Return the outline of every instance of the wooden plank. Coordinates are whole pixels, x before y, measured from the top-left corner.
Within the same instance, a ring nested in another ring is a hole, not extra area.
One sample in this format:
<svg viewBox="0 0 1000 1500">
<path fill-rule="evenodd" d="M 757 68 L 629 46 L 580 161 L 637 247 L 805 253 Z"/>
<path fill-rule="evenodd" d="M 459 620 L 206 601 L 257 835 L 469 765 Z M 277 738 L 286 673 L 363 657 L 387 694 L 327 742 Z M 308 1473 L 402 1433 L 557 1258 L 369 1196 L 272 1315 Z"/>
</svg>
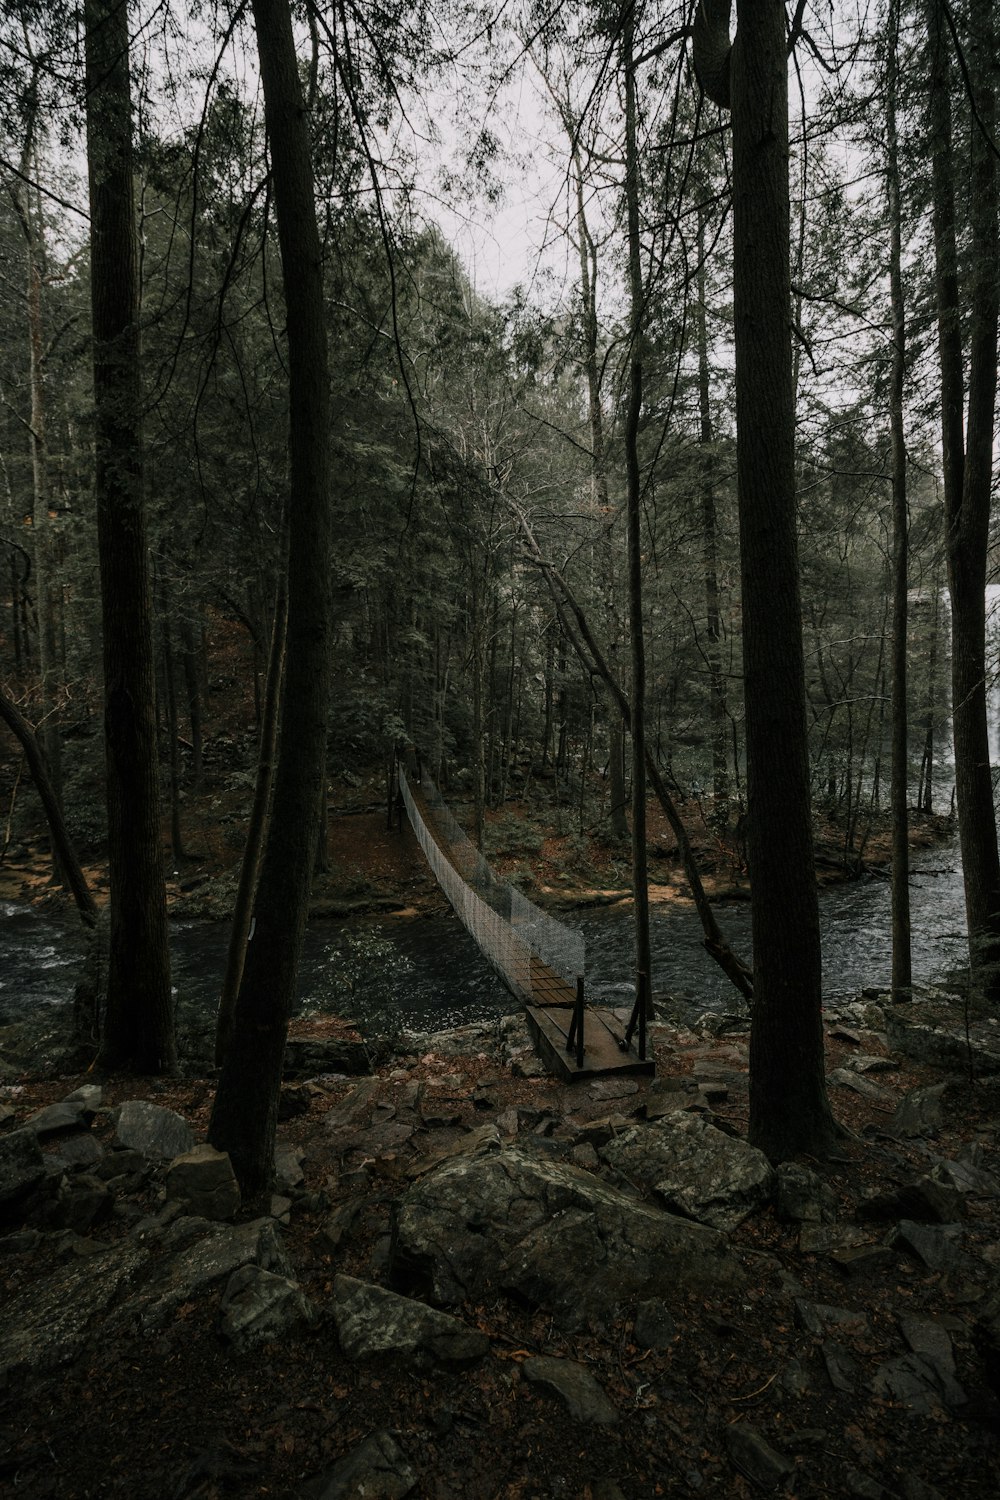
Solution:
<svg viewBox="0 0 1000 1500">
<path fill-rule="evenodd" d="M 529 1028 L 540 1056 L 551 1072 L 565 1082 L 609 1076 L 652 1076 L 656 1069 L 648 1043 L 646 1060 L 639 1060 L 635 1039 L 629 1052 L 622 1051 L 617 1039 L 624 1026 L 614 1012 L 598 1007 L 587 1007 L 585 1014 L 585 1049 L 583 1067 L 577 1068 L 575 1050 L 567 1052 L 566 1045 L 573 1014 L 572 1006 L 526 1005 L 526 1012 Z"/>
</svg>

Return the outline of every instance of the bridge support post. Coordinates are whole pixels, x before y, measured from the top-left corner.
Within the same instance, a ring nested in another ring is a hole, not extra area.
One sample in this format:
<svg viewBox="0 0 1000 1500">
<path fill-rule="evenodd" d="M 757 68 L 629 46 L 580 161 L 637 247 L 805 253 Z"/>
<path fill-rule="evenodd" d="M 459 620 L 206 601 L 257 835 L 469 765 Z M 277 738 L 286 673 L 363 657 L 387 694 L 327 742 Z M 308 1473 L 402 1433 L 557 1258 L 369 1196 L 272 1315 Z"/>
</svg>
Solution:
<svg viewBox="0 0 1000 1500">
<path fill-rule="evenodd" d="M 576 983 L 576 996 L 573 1017 L 566 1043 L 566 1051 L 576 1051 L 576 1067 L 583 1068 L 585 1047 L 584 1042 L 584 1013 L 585 1009 L 584 988 L 584 976 L 578 976 Z"/>
<path fill-rule="evenodd" d="M 640 971 L 637 975 L 636 998 L 624 1038 L 620 1044 L 623 1051 L 630 1050 L 633 1036 L 638 1025 L 638 1055 L 640 1061 L 646 1061 L 646 1002 L 649 986 L 649 976 Z"/>
</svg>

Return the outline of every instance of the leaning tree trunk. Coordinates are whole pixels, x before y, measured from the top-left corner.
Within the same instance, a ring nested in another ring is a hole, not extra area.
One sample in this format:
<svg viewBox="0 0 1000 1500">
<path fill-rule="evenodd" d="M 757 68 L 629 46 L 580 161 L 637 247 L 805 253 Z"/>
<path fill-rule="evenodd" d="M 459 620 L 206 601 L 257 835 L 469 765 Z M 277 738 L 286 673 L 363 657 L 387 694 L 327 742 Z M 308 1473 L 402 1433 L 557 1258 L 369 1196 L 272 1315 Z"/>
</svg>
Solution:
<svg viewBox="0 0 1000 1500">
<path fill-rule="evenodd" d="M 268 828 L 278 735 L 281 686 L 284 667 L 287 613 L 287 521 L 282 522 L 283 544 L 264 696 L 254 796 L 251 808 L 232 918 L 216 1026 L 215 1045 L 215 1065 L 221 1066 L 226 1052 L 243 975 L 252 922 L 262 854 Z"/>
<path fill-rule="evenodd" d="M 102 602 L 110 896 L 107 1009 L 100 1058 L 103 1067 L 155 1074 L 174 1067 L 175 1051 L 159 797 L 152 618 L 143 495 L 137 234 L 134 201 L 127 5 L 114 0 L 86 0 L 87 132 L 90 196 L 97 520 Z"/>
<path fill-rule="evenodd" d="M 256 894 L 253 930 L 211 1118 L 208 1138 L 218 1149 L 229 1151 L 246 1205 L 266 1204 L 274 1175 L 274 1145 L 282 1065 L 310 891 L 322 781 L 325 769 L 330 671 L 330 614 L 329 383 L 321 250 L 316 217 L 308 122 L 303 101 L 288 0 L 255 0 L 253 4 L 271 158 L 286 308 L 289 376 L 289 552 L 286 655 L 280 709 L 281 740 L 274 781 L 273 803 Z"/>
<path fill-rule="evenodd" d="M 58 797 L 49 777 L 47 763 L 35 731 L 9 697 L 0 690 L 0 717 L 8 726 L 20 744 L 32 778 L 46 813 L 53 850 L 82 919 L 88 927 L 96 926 L 98 910 L 67 829 Z"/>
<path fill-rule="evenodd" d="M 522 530 L 532 559 L 540 569 L 553 600 L 557 619 L 586 673 L 601 678 L 618 710 L 626 731 L 631 725 L 631 705 L 614 672 L 607 661 L 582 609 L 562 575 L 544 559 L 527 517 L 516 503 L 508 497 L 508 503 Z M 705 948 L 748 1001 L 753 996 L 753 974 L 730 948 L 719 928 L 714 911 L 703 886 L 686 829 L 660 772 L 651 746 L 647 743 L 645 749 L 645 766 L 651 787 L 660 804 L 678 844 L 678 850 L 703 930 Z"/>
<path fill-rule="evenodd" d="M 794 444 L 795 413 L 789 326 L 790 308 L 787 70 L 785 12 L 783 0 L 739 0 L 737 40 L 728 49 L 729 0 L 702 0 L 695 32 L 695 61 L 703 88 L 719 103 L 732 109 L 734 214 L 734 295 L 738 488 L 740 521 L 748 803 L 748 846 L 752 893 L 754 992 L 750 1066 L 750 1140 L 775 1161 L 806 1153 L 823 1156 L 832 1142 L 834 1127 L 826 1094 L 821 1013 L 821 953 L 812 836 L 804 666 L 797 552 Z"/>
</svg>

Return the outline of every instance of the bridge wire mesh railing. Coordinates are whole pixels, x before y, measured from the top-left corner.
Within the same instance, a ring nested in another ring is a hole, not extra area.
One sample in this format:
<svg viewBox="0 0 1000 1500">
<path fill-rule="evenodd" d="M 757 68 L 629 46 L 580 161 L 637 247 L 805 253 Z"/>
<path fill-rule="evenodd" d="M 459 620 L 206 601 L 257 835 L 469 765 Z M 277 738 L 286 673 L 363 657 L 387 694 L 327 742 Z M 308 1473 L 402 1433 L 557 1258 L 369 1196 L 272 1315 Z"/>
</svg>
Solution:
<svg viewBox="0 0 1000 1500">
<path fill-rule="evenodd" d="M 501 880 L 469 839 L 448 808 L 430 777 L 424 772 L 417 786 L 420 801 L 426 808 L 433 826 L 427 822 L 411 788 L 404 768 L 399 765 L 399 787 L 412 826 L 431 869 L 460 920 L 515 993 L 528 1002 L 538 999 L 539 972 L 532 973 L 532 956 L 565 983 L 571 992 L 585 972 L 585 941 L 582 933 L 549 916 L 511 885 Z"/>
</svg>

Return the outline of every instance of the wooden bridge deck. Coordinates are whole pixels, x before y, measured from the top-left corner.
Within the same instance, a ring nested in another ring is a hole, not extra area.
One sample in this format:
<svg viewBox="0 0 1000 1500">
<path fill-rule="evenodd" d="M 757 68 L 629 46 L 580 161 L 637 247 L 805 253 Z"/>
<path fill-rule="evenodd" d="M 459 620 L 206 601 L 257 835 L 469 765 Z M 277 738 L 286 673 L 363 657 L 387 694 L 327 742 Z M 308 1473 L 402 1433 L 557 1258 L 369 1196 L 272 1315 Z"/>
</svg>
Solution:
<svg viewBox="0 0 1000 1500">
<path fill-rule="evenodd" d="M 582 1065 L 578 1067 L 576 1049 L 567 1046 L 574 1014 L 575 996 L 569 985 L 533 955 L 531 961 L 532 998 L 525 1001 L 525 1012 L 536 1049 L 549 1071 L 566 1082 L 609 1076 L 651 1076 L 656 1069 L 648 1043 L 646 1060 L 640 1060 L 635 1037 L 629 1052 L 622 1050 L 619 1039 L 624 1035 L 628 1020 L 610 1008 L 586 1006 L 584 1012 L 584 1055 Z"/>
<path fill-rule="evenodd" d="M 629 1021 L 611 1008 L 584 1006 L 584 1052 L 582 1065 L 577 1066 L 577 1047 L 567 1048 L 574 1012 L 576 996 L 570 985 L 536 956 L 530 958 L 531 995 L 525 994 L 521 985 L 514 985 L 505 974 L 505 981 L 524 1005 L 530 1033 L 542 1061 L 555 1076 L 569 1082 L 613 1075 L 651 1076 L 655 1071 L 651 1048 L 647 1044 L 647 1058 L 640 1061 L 635 1037 L 629 1052 L 623 1051 L 620 1042 Z M 416 808 L 441 852 L 463 880 L 467 877 L 452 858 L 447 847 L 439 842 L 434 816 L 421 793 L 418 783 L 409 787 Z"/>
</svg>

